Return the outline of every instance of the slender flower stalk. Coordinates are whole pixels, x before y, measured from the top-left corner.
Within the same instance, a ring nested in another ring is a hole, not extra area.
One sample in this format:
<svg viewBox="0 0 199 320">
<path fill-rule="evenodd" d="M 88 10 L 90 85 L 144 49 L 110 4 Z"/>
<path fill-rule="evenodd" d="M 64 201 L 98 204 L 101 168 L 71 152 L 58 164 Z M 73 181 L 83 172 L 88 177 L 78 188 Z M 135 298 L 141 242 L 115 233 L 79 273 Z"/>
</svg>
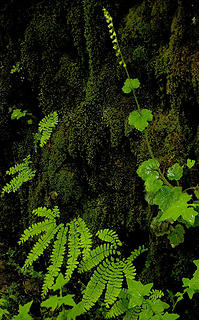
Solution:
<svg viewBox="0 0 199 320">
<path fill-rule="evenodd" d="M 121 51 L 117 37 L 114 27 L 112 18 L 108 11 L 104 8 L 103 9 L 103 10 L 106 21 L 107 22 L 111 40 L 113 45 L 113 48 L 116 52 L 116 56 L 119 57 L 119 64 L 123 66 L 124 68 L 128 79 L 131 80 L 127 67 L 126 62 L 125 64 L 124 58 Z M 145 137 L 149 153 L 153 160 L 155 161 L 155 157 L 154 155 L 148 139 L 147 130 L 145 130 Z M 137 97 L 135 93 L 135 90 L 132 86 L 131 91 L 133 94 L 137 107 L 139 114 L 141 114 L 141 110 Z M 167 180 L 164 176 L 159 168 L 158 167 L 158 171 L 159 173 L 161 178 L 165 184 L 172 188 L 173 187 Z"/>
</svg>

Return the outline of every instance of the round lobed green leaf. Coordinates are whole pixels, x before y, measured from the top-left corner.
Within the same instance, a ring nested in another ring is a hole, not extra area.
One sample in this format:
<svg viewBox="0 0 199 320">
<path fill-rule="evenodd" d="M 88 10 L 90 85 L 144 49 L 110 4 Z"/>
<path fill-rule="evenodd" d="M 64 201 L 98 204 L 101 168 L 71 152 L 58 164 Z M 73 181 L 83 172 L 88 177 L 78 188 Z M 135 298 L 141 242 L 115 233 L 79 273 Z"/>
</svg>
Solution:
<svg viewBox="0 0 199 320">
<path fill-rule="evenodd" d="M 137 129 L 142 132 L 148 125 L 148 121 L 151 121 L 153 118 L 152 112 L 150 110 L 146 109 L 142 109 L 141 112 L 134 111 L 130 113 L 128 119 L 129 125 L 131 125 L 135 127 Z"/>
<path fill-rule="evenodd" d="M 148 177 L 145 182 L 145 187 L 147 192 L 151 192 L 155 193 L 162 187 L 163 183 L 159 178 L 158 180 L 159 175 L 158 172 L 154 171 L 154 175 L 155 174 L 158 176 L 153 175 Z"/>
<path fill-rule="evenodd" d="M 142 162 L 142 163 L 136 171 L 139 176 L 140 177 L 145 181 L 149 176 L 151 177 L 155 177 L 157 179 L 159 176 L 158 172 L 154 170 L 157 170 L 159 166 L 160 165 L 158 161 L 153 159 L 149 159 L 149 160 Z M 158 173 L 158 177 L 157 175 Z"/>
<path fill-rule="evenodd" d="M 195 160 L 187 159 L 187 163 L 186 164 L 189 169 L 193 167 L 195 163 Z"/>
<path fill-rule="evenodd" d="M 139 88 L 140 84 L 139 80 L 136 78 L 134 79 L 126 79 L 124 83 L 124 87 L 123 85 L 122 90 L 123 92 L 128 94 L 129 93 L 135 89 Z"/>
<path fill-rule="evenodd" d="M 182 177 L 183 173 L 183 168 L 177 163 L 176 163 L 171 167 L 169 168 L 167 172 L 167 176 L 169 180 L 178 180 Z"/>
<path fill-rule="evenodd" d="M 160 209 L 164 211 L 168 209 L 172 204 L 173 202 L 177 201 L 182 193 L 182 190 L 178 187 L 171 188 L 167 186 L 162 186 L 162 187 L 157 193 L 154 200 L 154 203 L 159 206 Z"/>
</svg>

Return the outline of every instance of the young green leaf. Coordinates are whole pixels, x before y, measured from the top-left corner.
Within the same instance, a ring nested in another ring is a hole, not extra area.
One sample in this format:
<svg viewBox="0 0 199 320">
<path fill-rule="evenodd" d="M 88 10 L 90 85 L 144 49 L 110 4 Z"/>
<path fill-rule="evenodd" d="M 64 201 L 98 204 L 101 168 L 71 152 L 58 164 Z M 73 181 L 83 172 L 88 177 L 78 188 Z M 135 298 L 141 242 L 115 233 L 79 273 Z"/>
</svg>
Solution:
<svg viewBox="0 0 199 320">
<path fill-rule="evenodd" d="M 132 308 L 136 306 L 141 306 L 144 300 L 144 296 L 147 295 L 149 295 L 151 289 L 153 285 L 153 283 L 151 283 L 144 285 L 139 281 L 134 280 L 127 278 L 128 290 L 128 294 L 130 295 L 129 308 Z"/>
<path fill-rule="evenodd" d="M 139 88 L 140 84 L 139 80 L 136 78 L 134 79 L 126 79 L 126 80 L 123 87 L 122 86 L 122 90 L 123 92 L 128 94 L 129 93 L 135 89 Z"/>
<path fill-rule="evenodd" d="M 187 163 L 186 164 L 189 169 L 193 167 L 195 163 L 195 160 L 187 159 Z"/>
<path fill-rule="evenodd" d="M 142 109 L 141 112 L 134 111 L 130 113 L 128 119 L 129 125 L 133 126 L 138 130 L 142 132 L 148 125 L 148 121 L 151 121 L 153 118 L 152 112 L 150 110 L 146 109 Z"/>
<path fill-rule="evenodd" d="M 18 315 L 15 316 L 11 319 L 16 320 L 22 320 L 24 319 L 29 320 L 33 320 L 32 316 L 31 316 L 28 314 L 31 306 L 33 302 L 33 300 L 27 303 L 22 306 L 23 305 L 19 305 L 19 308 Z"/>
<path fill-rule="evenodd" d="M 146 179 L 145 183 L 145 187 L 147 192 L 151 192 L 155 193 L 162 187 L 163 183 L 159 178 L 158 180 L 159 175 L 155 170 L 154 173 L 155 174 L 156 172 L 157 176 L 156 178 L 155 175 L 154 176 L 150 176 Z"/>
<path fill-rule="evenodd" d="M 190 299 L 192 299 L 194 293 L 199 291 L 199 260 L 194 260 L 193 263 L 197 266 L 197 270 L 194 273 L 192 279 L 186 278 L 182 278 L 183 283 L 183 287 L 190 287 L 183 290 L 188 294 Z"/>
<path fill-rule="evenodd" d="M 60 272 L 59 276 L 57 277 L 56 282 L 51 288 L 53 291 L 60 290 L 67 282 L 67 280 L 65 280 L 63 274 Z"/>
<path fill-rule="evenodd" d="M 191 198 L 193 196 L 186 194 L 188 193 L 182 193 L 179 197 L 177 201 L 174 201 L 171 205 L 162 215 L 159 219 L 159 221 L 165 221 L 163 220 L 173 219 L 175 222 L 179 216 L 182 215 L 183 219 L 187 221 L 191 224 L 193 225 L 195 220 L 195 216 L 198 215 L 198 211 L 197 213 L 193 208 L 188 208 L 189 204 L 187 203 Z"/>
<path fill-rule="evenodd" d="M 182 177 L 183 173 L 183 168 L 177 163 L 176 163 L 171 167 L 169 168 L 167 172 L 167 176 L 169 180 L 178 180 Z"/>
<path fill-rule="evenodd" d="M 173 203 L 178 200 L 179 196 L 182 194 L 182 190 L 178 187 L 176 187 L 172 188 L 172 189 L 167 186 L 162 186 L 162 187 L 157 193 L 154 200 L 154 203 L 159 206 L 160 209 L 164 211 L 168 209 L 172 204 Z"/>
<path fill-rule="evenodd" d="M 148 177 L 155 177 L 157 179 L 158 175 L 159 177 L 157 170 L 159 166 L 160 165 L 158 161 L 153 159 L 149 159 L 149 160 L 142 162 L 142 163 L 136 171 L 139 176 L 140 177 L 145 181 L 146 181 Z"/>
</svg>

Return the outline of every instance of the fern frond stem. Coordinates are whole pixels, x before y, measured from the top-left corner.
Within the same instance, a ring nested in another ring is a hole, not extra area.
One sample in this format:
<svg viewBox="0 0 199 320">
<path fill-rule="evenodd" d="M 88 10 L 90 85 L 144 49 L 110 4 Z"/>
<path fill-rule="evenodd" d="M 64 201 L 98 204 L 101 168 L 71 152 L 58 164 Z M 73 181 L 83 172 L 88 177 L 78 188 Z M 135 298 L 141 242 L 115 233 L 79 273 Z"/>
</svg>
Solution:
<svg viewBox="0 0 199 320">
<path fill-rule="evenodd" d="M 150 143 L 149 143 L 147 130 L 145 130 L 145 137 L 149 153 L 153 160 L 155 161 L 155 159 Z M 157 168 L 158 171 L 160 175 L 162 180 L 165 184 L 171 188 L 173 188 L 173 187 L 167 180 L 164 176 L 160 169 L 161 168 Z"/>
</svg>

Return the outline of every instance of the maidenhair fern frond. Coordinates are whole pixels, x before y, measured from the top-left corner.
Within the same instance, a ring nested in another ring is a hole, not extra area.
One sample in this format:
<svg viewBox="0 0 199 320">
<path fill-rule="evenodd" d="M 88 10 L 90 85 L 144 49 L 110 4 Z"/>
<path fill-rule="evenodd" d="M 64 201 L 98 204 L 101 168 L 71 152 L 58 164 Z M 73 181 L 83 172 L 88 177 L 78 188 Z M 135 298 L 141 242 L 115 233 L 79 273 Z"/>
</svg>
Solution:
<svg viewBox="0 0 199 320">
<path fill-rule="evenodd" d="M 53 224 L 54 227 L 55 225 L 55 221 L 50 220 L 46 219 L 45 221 L 39 222 L 32 225 L 32 226 L 25 230 L 23 235 L 21 236 L 19 242 L 18 240 L 18 244 L 21 244 L 28 240 L 31 237 L 38 235 L 42 232 L 46 232 L 47 229 Z"/>
<path fill-rule="evenodd" d="M 53 210 L 49 209 L 48 209 L 45 207 L 38 207 L 37 209 L 33 210 L 33 213 L 38 216 L 40 217 L 44 217 L 50 220 L 54 220 L 55 218 L 60 216 L 60 214 L 59 210 L 57 206 L 55 206 Z"/>
<path fill-rule="evenodd" d="M 79 234 L 77 231 L 77 221 L 76 219 L 71 222 L 70 221 L 69 227 L 70 225 L 68 240 L 68 250 L 67 263 L 65 277 L 66 280 L 69 281 L 73 272 L 75 269 L 78 263 L 78 258 L 81 252 L 80 249 L 80 243 Z"/>
<path fill-rule="evenodd" d="M 119 296 L 118 294 L 118 299 L 111 307 L 111 309 L 106 312 L 105 317 L 107 319 L 109 319 L 117 317 L 125 313 L 128 309 L 128 304 L 129 302 L 127 298 L 127 289 L 121 289 Z"/>
<path fill-rule="evenodd" d="M 133 280 L 135 279 L 136 273 L 136 269 L 135 267 L 130 260 L 127 260 L 130 258 L 126 258 L 128 259 L 122 261 L 121 263 L 123 266 L 123 271 L 126 278 L 127 280 L 127 278 Z"/>
<path fill-rule="evenodd" d="M 115 231 L 108 229 L 105 229 L 98 231 L 96 234 L 100 239 L 104 241 L 109 242 L 114 246 L 117 247 L 117 246 L 121 246 L 122 244 L 123 243 L 119 240 L 118 236 Z"/>
<path fill-rule="evenodd" d="M 106 286 L 108 280 L 106 271 L 107 271 L 108 264 L 110 264 L 110 262 L 104 261 L 102 265 L 101 263 L 96 270 L 94 272 L 84 292 L 82 300 L 85 310 L 88 310 L 95 304 L 102 294 Z"/>
<path fill-rule="evenodd" d="M 30 155 L 29 155 L 25 158 L 24 158 L 22 163 L 18 164 L 15 165 L 10 168 L 6 172 L 7 175 L 12 175 L 18 172 L 20 172 L 28 169 L 30 163 L 32 163 L 32 161 L 30 161 Z"/>
<path fill-rule="evenodd" d="M 80 263 L 78 271 L 81 273 L 85 271 L 87 271 L 98 265 L 101 261 L 105 259 L 107 257 L 116 254 L 116 251 L 114 247 L 112 247 L 112 245 L 108 243 L 106 243 L 99 246 L 91 251 L 90 252 L 87 258 Z M 120 253 L 118 252 L 117 252 L 118 254 Z"/>
<path fill-rule="evenodd" d="M 90 232 L 83 219 L 79 218 L 77 220 L 77 230 L 80 234 L 80 247 L 84 250 L 82 251 L 83 259 L 86 259 L 88 256 L 90 252 L 92 245 L 92 234 Z"/>
<path fill-rule="evenodd" d="M 41 135 L 40 140 L 40 146 L 43 147 L 45 143 L 46 144 L 48 139 L 49 139 L 53 129 L 57 124 L 58 122 L 58 115 L 56 111 L 48 115 L 39 122 L 39 126 L 38 130 Z"/>
<path fill-rule="evenodd" d="M 148 251 L 148 248 L 145 248 L 143 244 L 142 246 L 139 246 L 138 249 L 136 249 L 132 251 L 130 256 L 129 256 L 127 260 L 130 261 L 134 261 L 138 256 L 146 251 Z"/>
<path fill-rule="evenodd" d="M 43 236 L 41 236 L 28 255 L 28 256 L 23 267 L 24 270 L 27 267 L 32 265 L 34 261 L 35 261 L 39 258 L 38 257 L 42 255 L 44 250 L 45 250 L 51 241 L 54 237 L 55 234 L 58 230 L 59 226 L 57 227 L 56 228 L 56 223 L 53 223 L 52 221 L 51 226 Z"/>
<path fill-rule="evenodd" d="M 64 255 L 65 251 L 66 240 L 67 240 L 66 236 L 68 228 L 68 226 L 66 226 L 66 227 L 62 224 L 59 225 L 60 229 L 57 234 L 57 238 L 55 242 L 54 243 L 51 258 L 51 265 L 47 268 L 48 272 L 45 276 L 43 285 L 42 290 L 42 296 L 44 297 L 49 289 L 51 288 L 54 282 L 54 280 L 58 275 L 63 262 Z"/>
<path fill-rule="evenodd" d="M 10 175 L 18 173 L 18 175 L 14 177 L 13 178 L 10 182 L 5 185 L 2 190 L 2 197 L 5 192 L 7 192 L 8 193 L 17 191 L 23 183 L 28 181 L 32 179 L 35 175 L 36 171 L 29 168 L 29 164 L 31 163 L 30 159 L 30 155 L 28 155 L 24 160 L 23 158 L 23 162 L 12 167 L 8 170 L 7 169 L 6 174 Z"/>
<path fill-rule="evenodd" d="M 115 262 L 117 263 L 110 263 L 107 274 L 108 276 L 108 281 L 105 296 L 104 302 L 105 302 L 107 308 L 114 303 L 118 296 L 122 288 L 123 276 L 123 267 L 120 262 Z"/>
</svg>

